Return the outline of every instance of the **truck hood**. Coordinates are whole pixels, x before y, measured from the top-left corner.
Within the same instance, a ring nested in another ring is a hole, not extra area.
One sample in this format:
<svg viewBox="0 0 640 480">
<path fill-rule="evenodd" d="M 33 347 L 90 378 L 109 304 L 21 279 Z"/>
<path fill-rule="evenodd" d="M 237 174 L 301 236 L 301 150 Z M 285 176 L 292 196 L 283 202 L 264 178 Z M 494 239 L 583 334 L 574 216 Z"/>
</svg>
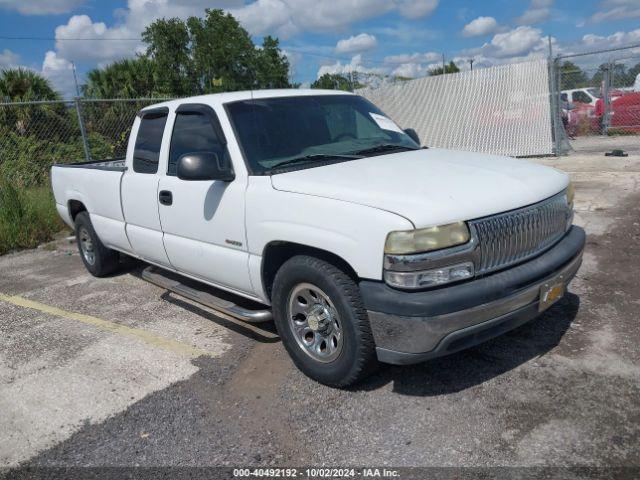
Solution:
<svg viewBox="0 0 640 480">
<path fill-rule="evenodd" d="M 483 217 L 532 204 L 554 195 L 567 187 L 569 179 L 568 175 L 555 169 L 508 157 L 438 149 L 422 149 L 411 151 L 377 156 L 275 175 L 271 177 L 273 187 L 278 190 L 329 198 L 368 206 L 396 213 L 408 219 L 417 227 L 424 227 Z"/>
</svg>

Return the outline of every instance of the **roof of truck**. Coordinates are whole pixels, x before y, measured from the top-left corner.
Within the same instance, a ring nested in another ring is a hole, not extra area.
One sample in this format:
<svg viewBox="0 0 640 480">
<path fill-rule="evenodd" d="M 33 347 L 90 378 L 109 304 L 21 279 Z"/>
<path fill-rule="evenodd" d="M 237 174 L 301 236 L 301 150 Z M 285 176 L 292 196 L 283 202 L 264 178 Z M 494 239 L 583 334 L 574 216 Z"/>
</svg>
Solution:
<svg viewBox="0 0 640 480">
<path fill-rule="evenodd" d="M 172 108 L 187 103 L 223 104 L 238 101 L 254 99 L 284 97 L 316 95 L 334 95 L 345 94 L 352 95 L 351 92 L 336 90 L 310 89 L 268 89 L 266 90 L 255 90 L 228 92 L 180 98 L 151 105 L 144 108 L 142 110 L 166 106 Z"/>
</svg>

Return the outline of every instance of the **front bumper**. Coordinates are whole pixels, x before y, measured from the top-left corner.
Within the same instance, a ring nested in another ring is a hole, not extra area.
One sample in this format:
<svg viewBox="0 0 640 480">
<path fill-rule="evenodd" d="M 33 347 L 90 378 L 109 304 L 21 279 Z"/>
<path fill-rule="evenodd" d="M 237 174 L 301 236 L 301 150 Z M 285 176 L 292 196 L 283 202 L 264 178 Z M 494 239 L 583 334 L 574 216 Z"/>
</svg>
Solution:
<svg viewBox="0 0 640 480">
<path fill-rule="evenodd" d="M 360 288 L 364 303 L 368 313 L 376 345 L 378 359 L 382 362 L 396 364 L 410 364 L 460 351 L 499 335 L 519 326 L 539 315 L 538 306 L 541 287 L 551 280 L 559 280 L 568 285 L 580 267 L 585 243 L 585 234 L 582 228 L 573 226 L 567 234 L 552 248 L 534 259 L 510 269 L 457 285 L 421 292 L 408 292 L 394 289 L 381 282 L 361 281 Z"/>
</svg>

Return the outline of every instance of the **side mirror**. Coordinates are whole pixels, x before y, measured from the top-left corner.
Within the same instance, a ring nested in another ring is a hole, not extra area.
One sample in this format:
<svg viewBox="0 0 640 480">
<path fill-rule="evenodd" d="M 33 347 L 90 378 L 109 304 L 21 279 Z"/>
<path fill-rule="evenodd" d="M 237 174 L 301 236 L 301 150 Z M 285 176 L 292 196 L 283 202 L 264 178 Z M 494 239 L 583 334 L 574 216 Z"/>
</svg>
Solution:
<svg viewBox="0 0 640 480">
<path fill-rule="evenodd" d="M 177 175 L 180 179 L 189 181 L 204 180 L 219 180 L 225 182 L 232 182 L 235 178 L 235 174 L 229 166 L 222 165 L 219 156 L 213 152 L 199 152 L 195 153 L 190 153 L 182 155 L 178 160 L 177 165 Z"/>
<path fill-rule="evenodd" d="M 408 129 L 404 129 L 404 132 L 413 140 L 419 145 L 421 145 L 420 139 L 417 133 L 414 129 L 410 128 L 406 128 Z"/>
</svg>

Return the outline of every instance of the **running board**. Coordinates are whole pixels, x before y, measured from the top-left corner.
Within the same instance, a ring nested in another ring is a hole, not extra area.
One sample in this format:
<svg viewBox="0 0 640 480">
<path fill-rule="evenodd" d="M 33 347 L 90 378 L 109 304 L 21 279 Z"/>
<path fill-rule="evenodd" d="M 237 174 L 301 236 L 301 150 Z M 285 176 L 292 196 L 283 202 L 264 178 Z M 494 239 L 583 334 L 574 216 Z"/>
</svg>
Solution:
<svg viewBox="0 0 640 480">
<path fill-rule="evenodd" d="M 246 322 L 253 323 L 258 323 L 267 322 L 272 320 L 272 312 L 268 309 L 252 309 L 241 306 L 228 299 L 222 297 L 232 297 L 232 294 L 225 292 L 220 292 L 221 297 L 208 292 L 214 288 L 194 281 L 191 281 L 171 272 L 165 271 L 155 267 L 151 266 L 144 269 L 141 275 L 143 279 L 160 287 L 217 311 Z M 257 307 L 261 307 L 257 303 L 247 300 L 247 303 L 253 303 Z"/>
</svg>

